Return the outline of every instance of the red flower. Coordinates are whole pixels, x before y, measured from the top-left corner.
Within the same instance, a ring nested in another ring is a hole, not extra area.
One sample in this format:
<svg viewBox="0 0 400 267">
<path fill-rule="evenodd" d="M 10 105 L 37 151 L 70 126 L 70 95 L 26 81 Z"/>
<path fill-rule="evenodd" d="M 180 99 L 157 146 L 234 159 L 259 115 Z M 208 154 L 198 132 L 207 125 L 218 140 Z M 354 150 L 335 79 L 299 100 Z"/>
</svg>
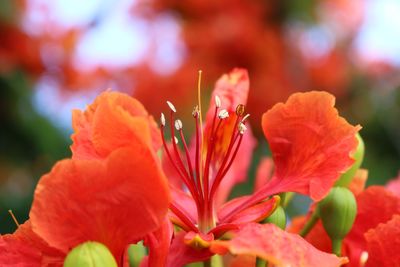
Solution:
<svg viewBox="0 0 400 267">
<path fill-rule="evenodd" d="M 55 250 L 59 266 L 70 249 L 86 241 L 97 241 L 107 246 L 121 266 L 127 258 L 123 256 L 128 245 L 145 238 L 147 243 L 161 251 L 168 250 L 171 230 L 165 220 L 170 200 L 168 184 L 153 150 L 154 147 L 159 147 L 160 136 L 154 134 L 155 123 L 139 102 L 123 94 L 105 92 L 84 112 L 74 111 L 74 127 L 76 132 L 73 136 L 73 159 L 64 160 L 56 164 L 50 173 L 41 178 L 36 189 L 30 214 L 32 229 L 29 233 L 20 227 L 14 235 L 1 237 L 8 256 L 0 259 L 0 265 L 9 261 L 9 256 L 20 257 L 21 266 L 33 266 L 47 262 L 48 246 Z M 151 262 L 157 260 L 165 261 L 166 251 L 164 255 L 151 257 Z M 161 245 L 154 241 L 159 237 L 164 237 L 165 243 Z"/>
<path fill-rule="evenodd" d="M 165 115 L 161 116 L 161 127 L 165 151 L 171 163 L 190 195 L 173 186 L 173 201 L 171 205 L 171 220 L 188 232 L 184 239 L 186 244 L 198 249 L 208 247 L 226 231 L 233 230 L 252 222 L 259 222 L 268 216 L 278 204 L 279 197 L 270 197 L 275 194 L 291 191 L 309 195 L 316 201 L 324 197 L 341 174 L 349 168 L 354 161 L 350 155 L 357 145 L 355 135 L 360 127 L 353 127 L 340 117 L 335 109 L 333 96 L 322 92 L 313 92 L 293 95 L 285 104 L 278 104 L 263 116 L 263 129 L 271 147 L 276 168 L 274 176 L 253 195 L 234 199 L 222 205 L 217 197 L 220 191 L 230 189 L 239 179 L 231 177 L 244 177 L 254 141 L 249 133 L 245 133 L 247 116 L 244 111 L 249 85 L 247 73 L 243 70 L 235 69 L 228 75 L 224 75 L 217 83 L 212 96 L 212 100 L 206 119 L 203 139 L 201 134 L 200 113 L 196 107 L 193 113 L 196 125 L 194 149 L 191 154 L 183 134 L 181 120 L 175 120 L 176 108 L 168 102 L 170 109 L 170 133 L 175 139 L 171 146 L 167 145 L 164 135 L 166 124 Z M 184 151 L 183 156 L 178 148 L 176 136 L 180 136 Z M 235 164 L 244 165 L 238 173 L 233 173 Z M 221 182 L 226 179 L 232 179 L 225 189 Z M 236 155 L 240 155 L 240 161 L 234 160 Z M 228 193 L 223 193 L 224 199 Z M 228 176 L 229 171 L 232 175 Z"/>
<path fill-rule="evenodd" d="M 362 257 L 363 253 L 367 252 L 370 253 L 367 235 L 371 230 L 373 233 L 372 237 L 375 241 L 382 237 L 378 237 L 379 233 L 383 233 L 380 230 L 376 231 L 374 230 L 378 225 L 387 223 L 396 214 L 400 214 L 400 199 L 381 186 L 370 186 L 356 197 L 358 210 L 355 222 L 350 232 L 343 241 L 343 254 L 349 258 L 349 266 L 359 267 L 361 261 L 365 261 Z M 306 237 L 306 240 L 322 251 L 331 252 L 331 242 L 321 223 L 319 221 Z M 297 232 L 301 229 L 305 222 L 305 217 L 294 219 L 291 232 Z M 368 255 L 368 263 L 371 259 L 372 255 Z M 383 265 L 370 265 L 373 266 L 385 266 Z"/>
</svg>

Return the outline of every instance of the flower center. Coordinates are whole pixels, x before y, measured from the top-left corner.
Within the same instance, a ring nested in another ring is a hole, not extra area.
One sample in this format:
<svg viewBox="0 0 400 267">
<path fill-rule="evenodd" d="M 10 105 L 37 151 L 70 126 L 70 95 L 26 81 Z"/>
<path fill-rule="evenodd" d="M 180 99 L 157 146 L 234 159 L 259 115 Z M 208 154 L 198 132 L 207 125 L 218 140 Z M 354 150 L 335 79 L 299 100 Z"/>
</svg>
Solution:
<svg viewBox="0 0 400 267">
<path fill-rule="evenodd" d="M 183 132 L 183 125 L 180 119 L 175 119 L 176 108 L 171 102 L 167 101 L 170 111 L 170 133 L 172 146 L 167 145 L 165 136 L 166 122 L 165 115 L 161 113 L 161 134 L 165 151 L 173 167 L 183 183 L 193 198 L 196 204 L 198 219 L 197 217 L 198 227 L 194 224 L 177 203 L 171 203 L 171 210 L 181 221 L 188 229 L 205 233 L 216 226 L 216 214 L 214 206 L 214 201 L 217 190 L 223 179 L 226 175 L 232 165 L 240 147 L 246 127 L 245 123 L 249 115 L 244 115 L 245 108 L 244 105 L 238 105 L 234 114 L 235 118 L 231 118 L 229 112 L 225 109 L 221 109 L 221 100 L 217 95 L 215 98 L 215 110 L 211 125 L 206 125 L 206 133 L 204 137 L 201 121 L 201 112 L 198 106 L 195 107 L 192 113 L 195 123 L 195 149 L 189 149 Z M 217 144 L 229 142 L 226 149 L 216 155 L 216 150 Z M 179 140 L 182 144 L 183 152 L 181 153 L 178 147 Z M 227 125 L 228 121 L 234 123 L 233 129 Z M 223 131 L 231 131 L 227 133 Z"/>
</svg>

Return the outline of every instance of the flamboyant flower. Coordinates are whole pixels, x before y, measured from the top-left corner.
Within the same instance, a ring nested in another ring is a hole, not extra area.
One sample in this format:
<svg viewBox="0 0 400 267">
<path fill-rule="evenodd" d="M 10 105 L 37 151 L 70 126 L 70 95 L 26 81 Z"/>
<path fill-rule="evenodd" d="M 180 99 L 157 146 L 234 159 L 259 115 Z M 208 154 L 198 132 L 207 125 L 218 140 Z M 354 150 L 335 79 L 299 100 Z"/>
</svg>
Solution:
<svg viewBox="0 0 400 267">
<path fill-rule="evenodd" d="M 5 264 L 13 258 L 19 257 L 18 266 L 62 266 L 62 262 L 69 251 L 78 245 L 87 241 L 96 241 L 106 245 L 121 267 L 127 259 L 126 250 L 128 246 L 151 235 L 160 229 L 164 229 L 166 214 L 171 199 L 166 178 L 153 150 L 153 141 L 150 130 L 151 118 L 141 112 L 141 106 L 125 106 L 124 98 L 119 95 L 110 94 L 112 100 L 121 105 L 120 110 L 114 105 L 112 115 L 101 119 L 109 119 L 119 127 L 110 129 L 123 136 L 131 138 L 132 142 L 116 139 L 103 128 L 98 135 L 96 126 L 92 128 L 87 124 L 81 124 L 82 128 L 74 137 L 81 146 L 75 143 L 72 147 L 75 158 L 58 162 L 49 174 L 43 176 L 37 185 L 30 214 L 29 231 L 25 231 L 27 226 L 22 226 L 13 235 L 1 237 L 0 250 L 7 252 L 0 257 L 0 265 Z M 97 120 L 98 112 L 110 107 L 108 102 L 100 102 L 105 99 L 104 94 L 96 104 L 97 109 L 91 109 L 80 118 Z M 54 263 L 46 265 L 53 254 L 57 254 Z M 129 117 L 136 112 L 140 112 L 138 118 Z M 104 141 L 106 137 L 111 137 L 111 144 Z M 140 133 L 138 126 L 144 126 Z"/>
<path fill-rule="evenodd" d="M 237 69 L 224 76 L 217 83 L 207 115 L 203 133 L 201 125 L 201 113 L 198 105 L 193 112 L 196 127 L 194 141 L 196 145 L 188 146 L 183 133 L 183 123 L 179 120 L 175 120 L 176 107 L 168 101 L 170 123 L 169 130 L 172 140 L 172 145 L 168 145 L 165 138 L 166 116 L 161 114 L 161 129 L 165 152 L 176 172 L 183 182 L 185 191 L 172 185 L 173 200 L 170 207 L 172 221 L 187 232 L 183 239 L 186 244 L 198 249 L 206 248 L 227 231 L 239 229 L 252 222 L 258 222 L 269 216 L 279 203 L 279 198 L 275 194 L 292 191 L 308 195 L 316 201 L 323 198 L 340 175 L 350 167 L 354 161 L 350 155 L 357 145 L 355 135 L 360 127 L 353 127 L 340 117 L 334 106 L 334 97 L 324 92 L 310 92 L 291 96 L 286 104 L 278 104 L 263 115 L 262 125 L 273 155 L 275 166 L 275 174 L 253 195 L 234 199 L 222 205 L 217 197 L 220 191 L 227 191 L 222 185 L 235 164 L 242 164 L 248 160 L 249 153 L 241 153 L 242 146 L 251 145 L 251 138 L 246 140 L 246 120 L 248 116 L 244 112 L 249 85 L 247 72 Z M 182 142 L 183 157 L 178 146 L 178 141 Z M 236 175 L 245 176 L 245 167 Z M 227 184 L 235 183 L 235 178 Z"/>
<path fill-rule="evenodd" d="M 395 214 L 400 214 L 400 198 L 396 196 L 381 186 L 372 186 L 356 195 L 357 205 L 358 209 L 356 219 L 352 228 L 348 235 L 344 239 L 343 244 L 342 255 L 349 257 L 349 266 L 356 267 L 364 266 L 367 261 L 367 266 L 385 266 L 383 262 L 377 265 L 370 265 L 369 261 L 376 262 L 379 260 L 375 259 L 373 255 L 380 253 L 375 252 L 370 256 L 371 251 L 368 238 L 368 233 L 372 231 L 371 238 L 376 242 L 381 238 L 386 238 L 377 236 L 381 233 L 385 233 L 387 238 L 386 230 L 376 230 L 379 225 L 385 224 L 392 219 Z M 321 223 L 319 221 L 310 232 L 306 235 L 306 240 L 322 251 L 328 252 L 332 251 L 331 242 Z M 307 218 L 303 216 L 294 219 L 289 231 L 297 232 L 302 228 Z M 393 228 L 389 228 L 391 232 Z"/>
</svg>

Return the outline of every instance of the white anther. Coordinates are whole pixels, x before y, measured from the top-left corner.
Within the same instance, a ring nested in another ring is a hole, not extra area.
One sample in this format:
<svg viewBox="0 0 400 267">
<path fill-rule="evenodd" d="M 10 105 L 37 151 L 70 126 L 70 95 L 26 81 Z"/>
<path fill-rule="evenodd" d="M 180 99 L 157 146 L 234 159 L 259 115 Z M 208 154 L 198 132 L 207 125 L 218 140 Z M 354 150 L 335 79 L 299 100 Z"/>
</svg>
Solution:
<svg viewBox="0 0 400 267">
<path fill-rule="evenodd" d="M 243 123 L 249 118 L 250 114 L 246 114 L 242 119 L 241 122 Z"/>
<path fill-rule="evenodd" d="M 165 117 L 163 113 L 161 113 L 160 122 L 161 120 L 161 125 L 164 126 L 166 125 L 166 122 Z"/>
<path fill-rule="evenodd" d="M 360 259 L 360 265 L 361 267 L 365 266 L 366 263 L 368 259 L 369 255 L 367 251 L 363 251 L 361 254 Z"/>
<path fill-rule="evenodd" d="M 221 119 L 225 119 L 229 117 L 229 114 L 227 110 L 225 109 L 223 109 L 219 112 L 218 117 Z"/>
<path fill-rule="evenodd" d="M 182 126 L 182 121 L 178 119 L 178 120 L 175 121 L 175 127 L 177 131 L 178 129 L 178 131 L 182 129 L 183 125 Z"/>
<path fill-rule="evenodd" d="M 174 105 L 169 101 L 166 101 L 167 104 L 171 110 L 175 113 L 176 113 L 176 109 Z"/>
<path fill-rule="evenodd" d="M 178 139 L 175 135 L 174 138 L 175 144 L 178 144 Z"/>
<path fill-rule="evenodd" d="M 247 129 L 248 128 L 244 125 L 246 124 L 240 123 L 238 127 L 239 133 L 243 135 L 244 133 Z"/>
<path fill-rule="evenodd" d="M 216 95 L 215 98 L 215 104 L 217 108 L 220 108 L 221 106 L 221 101 L 218 95 Z"/>
</svg>

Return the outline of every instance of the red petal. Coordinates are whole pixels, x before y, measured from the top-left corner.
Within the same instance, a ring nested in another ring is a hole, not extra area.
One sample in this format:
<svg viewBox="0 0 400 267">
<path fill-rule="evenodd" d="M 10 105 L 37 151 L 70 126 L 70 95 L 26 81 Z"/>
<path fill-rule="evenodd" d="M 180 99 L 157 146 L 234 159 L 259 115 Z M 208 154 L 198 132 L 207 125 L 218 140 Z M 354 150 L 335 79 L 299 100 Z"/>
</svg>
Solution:
<svg viewBox="0 0 400 267">
<path fill-rule="evenodd" d="M 41 266 L 50 267 L 62 266 L 65 255 L 56 249 L 51 247 L 43 240 L 33 232 L 29 221 L 28 221 L 18 227 L 17 231 L 13 234 L 8 234 L 0 237 L 0 266 L 21 267 L 43 267 Z"/>
<path fill-rule="evenodd" d="M 84 159 L 103 158 L 107 157 L 112 151 L 120 147 L 129 145 L 134 142 L 144 142 L 152 146 L 157 150 L 161 145 L 161 141 L 159 131 L 155 122 L 139 101 L 124 94 L 115 92 L 104 92 L 96 98 L 93 104 L 88 107 L 86 111 L 73 110 L 73 127 L 75 132 L 72 136 L 73 142 L 71 148 L 74 158 Z"/>
<path fill-rule="evenodd" d="M 272 178 L 272 172 L 274 167 L 272 159 L 269 157 L 263 157 L 258 165 L 256 175 L 256 177 L 254 189 L 255 192 L 259 190 L 261 188 Z"/>
<path fill-rule="evenodd" d="M 292 191 L 308 195 L 314 200 L 318 201 L 323 198 L 340 175 L 350 167 L 354 161 L 349 155 L 358 147 L 355 135 L 360 128 L 352 126 L 344 119 L 338 115 L 338 111 L 334 107 L 335 97 L 325 92 L 294 93 L 285 104 L 279 103 L 263 115 L 262 122 L 263 131 L 269 143 L 276 168 L 275 177 L 263 188 L 270 194 Z"/>
<path fill-rule="evenodd" d="M 379 186 L 371 186 L 359 195 L 356 197 L 358 207 L 356 219 L 352 229 L 346 238 L 345 242 L 348 248 L 348 255 L 351 262 L 358 262 L 362 251 L 366 251 L 366 242 L 364 237 L 364 233 L 371 229 L 376 227 L 380 223 L 384 223 L 391 219 L 394 214 L 400 213 L 400 200 L 383 187 Z"/>
<path fill-rule="evenodd" d="M 172 237 L 173 233 L 173 227 L 171 223 L 168 219 L 165 219 L 163 224 L 155 231 L 149 234 L 145 239 L 145 243 L 149 248 L 149 255 L 147 261 L 148 266 L 155 267 L 163 267 L 165 266 Z"/>
<path fill-rule="evenodd" d="M 228 241 L 214 241 L 211 246 L 211 251 L 224 255 L 228 251 L 235 255 L 254 255 L 268 261 L 270 264 L 274 264 L 280 266 L 295 266 L 320 267 L 322 263 L 324 267 L 339 266 L 347 262 L 346 258 L 339 258 L 334 255 L 319 251 L 299 236 L 295 234 L 288 233 L 284 231 L 272 224 L 259 224 L 254 223 L 245 225 L 242 229 L 238 231 L 233 239 Z"/>
<path fill-rule="evenodd" d="M 106 245 L 114 255 L 117 260 L 121 259 L 127 245 L 132 242 L 157 228 L 163 220 L 169 206 L 169 194 L 167 182 L 152 152 L 147 147 L 138 145 L 115 150 L 106 161 L 90 160 L 65 160 L 57 163 L 50 173 L 42 177 L 36 189 L 30 214 L 33 230 L 51 244 L 66 253 L 71 248 L 87 240 L 97 241 Z"/>
<path fill-rule="evenodd" d="M 372 266 L 389 267 L 400 266 L 400 215 L 395 215 L 390 221 L 385 224 L 380 224 L 374 229 L 368 231 L 365 236 L 367 242 L 368 252 L 368 260 L 366 265 L 367 267 Z"/>
<path fill-rule="evenodd" d="M 320 220 L 319 220 L 309 233 L 307 235 L 305 239 L 305 240 L 311 244 L 316 248 L 322 251 L 330 253 L 332 249 L 331 241 L 324 228 Z M 286 230 L 289 232 L 294 233 L 298 233 L 301 231 L 305 224 L 308 219 L 306 216 L 299 216 L 301 217 L 297 217 L 293 218 L 290 227 Z"/>
<path fill-rule="evenodd" d="M 213 118 L 216 105 L 215 104 L 215 97 L 218 96 L 221 101 L 221 109 L 226 109 L 230 113 L 235 112 L 237 105 L 241 104 L 246 105 L 248 97 L 249 89 L 249 78 L 247 70 L 243 69 L 235 68 L 229 74 L 225 74 L 216 82 L 215 87 L 212 94 L 209 108 L 206 119 L 207 123 L 211 123 Z"/>
</svg>

